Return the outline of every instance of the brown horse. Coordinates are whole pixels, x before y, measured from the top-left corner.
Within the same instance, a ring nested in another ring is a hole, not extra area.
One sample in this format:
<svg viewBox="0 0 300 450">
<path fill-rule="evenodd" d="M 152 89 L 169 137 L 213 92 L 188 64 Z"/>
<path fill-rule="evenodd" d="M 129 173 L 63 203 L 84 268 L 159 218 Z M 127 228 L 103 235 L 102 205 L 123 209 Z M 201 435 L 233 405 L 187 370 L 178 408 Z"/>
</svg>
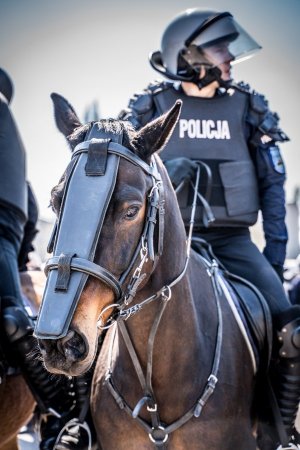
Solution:
<svg viewBox="0 0 300 450">
<path fill-rule="evenodd" d="M 18 450 L 17 435 L 21 427 L 27 423 L 32 415 L 35 407 L 35 402 L 31 393 L 22 375 L 7 375 L 0 387 L 0 450 Z M 34 314 L 37 314 L 41 301 L 43 290 L 45 283 L 45 277 L 43 272 L 39 271 L 30 271 L 28 272 L 21 272 L 20 277 L 22 290 L 29 303 Z"/>
<path fill-rule="evenodd" d="M 91 397 L 91 407 L 99 445 L 104 450 L 121 450 L 167 448 L 171 450 L 237 449 L 252 450 L 256 448 L 251 410 L 255 383 L 255 371 L 251 352 L 239 325 L 224 282 L 219 276 L 217 264 L 208 264 L 190 248 L 173 188 L 158 154 L 171 136 L 180 112 L 180 103 L 176 103 L 170 111 L 136 133 L 129 123 L 110 119 L 82 126 L 72 107 L 60 96 L 53 94 L 57 126 L 67 138 L 73 150 L 73 158 L 60 182 L 52 191 L 52 205 L 58 217 L 53 256 L 47 263 L 48 279 L 35 333 L 38 338 L 46 366 L 50 372 L 76 376 L 88 370 L 96 357 L 99 334 L 109 325 L 95 369 Z"/>
</svg>

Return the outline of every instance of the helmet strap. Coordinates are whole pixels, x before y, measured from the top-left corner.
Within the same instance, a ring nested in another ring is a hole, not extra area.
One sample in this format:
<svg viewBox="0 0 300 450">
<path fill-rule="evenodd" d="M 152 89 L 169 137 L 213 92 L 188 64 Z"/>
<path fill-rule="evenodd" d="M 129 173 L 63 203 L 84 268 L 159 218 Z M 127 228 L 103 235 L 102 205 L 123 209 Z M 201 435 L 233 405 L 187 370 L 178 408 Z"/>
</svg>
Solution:
<svg viewBox="0 0 300 450">
<path fill-rule="evenodd" d="M 205 75 L 200 80 L 199 76 L 198 78 L 194 77 L 193 82 L 197 85 L 199 89 L 201 89 L 212 83 L 213 81 L 217 81 L 218 82 L 220 87 L 227 87 L 228 85 L 228 81 L 224 81 L 221 77 L 222 73 L 221 70 L 217 67 L 205 67 Z"/>
</svg>

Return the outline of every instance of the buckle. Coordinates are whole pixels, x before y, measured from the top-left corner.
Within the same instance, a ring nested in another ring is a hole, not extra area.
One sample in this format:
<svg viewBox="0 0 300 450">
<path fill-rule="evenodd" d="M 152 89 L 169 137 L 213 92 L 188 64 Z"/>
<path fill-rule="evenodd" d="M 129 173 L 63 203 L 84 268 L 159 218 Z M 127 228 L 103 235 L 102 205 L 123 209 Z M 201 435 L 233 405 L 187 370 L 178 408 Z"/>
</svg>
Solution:
<svg viewBox="0 0 300 450">
<path fill-rule="evenodd" d="M 214 389 L 218 381 L 218 379 L 215 375 L 211 374 L 208 379 L 208 385 L 210 386 Z"/>
<path fill-rule="evenodd" d="M 156 412 L 157 410 L 157 404 L 154 404 L 154 406 L 152 409 L 148 404 L 147 409 L 150 413 L 151 412 Z"/>
<path fill-rule="evenodd" d="M 165 428 L 161 426 L 160 426 L 156 428 L 152 428 L 152 430 L 148 435 L 151 441 L 152 442 L 157 446 L 162 446 L 168 439 L 168 433 L 166 433 Z"/>
</svg>

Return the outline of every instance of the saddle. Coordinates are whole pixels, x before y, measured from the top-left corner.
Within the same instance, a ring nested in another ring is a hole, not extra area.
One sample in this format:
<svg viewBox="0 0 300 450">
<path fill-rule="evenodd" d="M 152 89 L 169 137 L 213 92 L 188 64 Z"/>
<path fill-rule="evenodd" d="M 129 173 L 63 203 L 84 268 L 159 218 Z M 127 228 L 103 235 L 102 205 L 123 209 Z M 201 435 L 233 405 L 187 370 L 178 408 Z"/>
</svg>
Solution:
<svg viewBox="0 0 300 450">
<path fill-rule="evenodd" d="M 269 308 L 265 299 L 259 290 L 251 283 L 243 278 L 229 272 L 225 268 L 214 254 L 211 247 L 206 241 L 199 238 L 192 238 L 192 247 L 198 255 L 206 261 L 208 265 L 212 265 L 214 261 L 218 266 L 218 276 L 219 274 L 222 289 L 229 303 L 233 302 L 239 317 L 235 313 L 234 315 L 241 329 L 241 321 L 245 329 L 253 351 L 255 356 L 257 371 L 266 375 L 270 361 L 272 349 L 272 320 Z M 228 299 L 228 294 L 232 298 Z"/>
</svg>

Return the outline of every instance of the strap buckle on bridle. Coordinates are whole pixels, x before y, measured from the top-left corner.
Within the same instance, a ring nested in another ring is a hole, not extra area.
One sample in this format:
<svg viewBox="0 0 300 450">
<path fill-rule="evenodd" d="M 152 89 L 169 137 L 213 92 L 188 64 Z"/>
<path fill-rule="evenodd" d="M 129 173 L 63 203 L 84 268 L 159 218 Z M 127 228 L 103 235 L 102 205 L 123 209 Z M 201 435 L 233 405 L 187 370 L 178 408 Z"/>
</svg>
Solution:
<svg viewBox="0 0 300 450">
<path fill-rule="evenodd" d="M 120 311 L 118 317 L 121 319 L 126 321 L 127 320 L 133 315 L 137 313 L 142 307 L 142 305 L 141 304 L 137 304 L 127 309 L 121 310 Z"/>
<path fill-rule="evenodd" d="M 135 270 L 127 287 L 126 292 L 124 295 L 124 304 L 129 305 L 132 301 L 136 294 L 137 289 L 142 281 L 145 279 L 146 274 L 142 274 L 143 266 L 148 260 L 148 246 L 144 236 L 144 234 L 141 239 L 140 262 L 138 266 Z"/>
<path fill-rule="evenodd" d="M 172 295 L 171 287 L 168 285 L 167 285 L 163 287 L 160 293 L 162 300 L 167 302 L 168 301 L 171 299 Z"/>
<path fill-rule="evenodd" d="M 159 426 L 156 428 L 153 427 L 151 431 L 148 435 L 151 441 L 158 447 L 163 445 L 168 439 L 168 433 L 166 433 L 165 428 L 161 426 Z"/>
</svg>

